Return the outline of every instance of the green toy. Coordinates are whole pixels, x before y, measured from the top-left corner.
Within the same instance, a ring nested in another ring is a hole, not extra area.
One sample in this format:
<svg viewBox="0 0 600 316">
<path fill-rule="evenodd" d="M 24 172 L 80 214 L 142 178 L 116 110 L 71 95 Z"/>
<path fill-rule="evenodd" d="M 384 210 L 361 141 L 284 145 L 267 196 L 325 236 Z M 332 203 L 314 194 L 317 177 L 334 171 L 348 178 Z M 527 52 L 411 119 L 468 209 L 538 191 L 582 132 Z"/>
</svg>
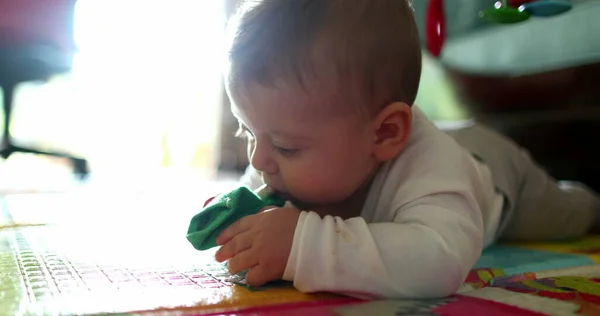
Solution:
<svg viewBox="0 0 600 316">
<path fill-rule="evenodd" d="M 194 216 L 191 221 L 188 230 L 186 238 L 196 250 L 206 250 L 217 246 L 216 239 L 222 231 L 243 217 L 257 213 L 262 209 L 268 206 L 282 207 L 286 201 L 274 195 L 264 186 L 255 193 L 245 187 L 241 187 L 226 194 L 220 196 L 209 202 L 202 211 Z"/>
<path fill-rule="evenodd" d="M 509 6 L 507 0 L 502 0 L 502 3 L 497 3 L 494 9 L 485 10 L 480 13 L 483 18 L 491 22 L 498 23 L 516 23 L 524 21 L 529 19 L 529 14 L 518 8 L 514 8 Z"/>
</svg>

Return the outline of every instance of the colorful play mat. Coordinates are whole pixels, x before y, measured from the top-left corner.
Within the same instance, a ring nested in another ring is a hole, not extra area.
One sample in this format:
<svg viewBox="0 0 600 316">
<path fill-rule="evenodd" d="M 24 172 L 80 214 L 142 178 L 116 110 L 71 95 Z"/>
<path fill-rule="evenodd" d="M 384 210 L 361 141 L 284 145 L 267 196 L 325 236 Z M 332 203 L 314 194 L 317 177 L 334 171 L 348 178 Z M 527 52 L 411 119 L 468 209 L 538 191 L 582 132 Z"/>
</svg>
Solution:
<svg viewBox="0 0 600 316">
<path fill-rule="evenodd" d="M 193 199 L 181 199 L 172 194 L 141 193 L 89 194 L 59 193 L 10 195 L 0 198 L 0 206 L 4 215 L 0 233 L 0 315 L 235 315 L 513 315 L 600 315 L 600 237 L 590 236 L 584 239 L 560 243 L 526 244 L 501 244 L 486 250 L 457 295 L 447 298 L 431 300 L 400 301 L 396 300 L 366 301 L 324 293 L 303 295 L 286 282 L 276 282 L 260 288 L 251 288 L 227 273 L 225 267 L 212 259 L 213 251 L 197 252 L 189 245 L 184 235 L 189 215 L 195 211 Z"/>
</svg>

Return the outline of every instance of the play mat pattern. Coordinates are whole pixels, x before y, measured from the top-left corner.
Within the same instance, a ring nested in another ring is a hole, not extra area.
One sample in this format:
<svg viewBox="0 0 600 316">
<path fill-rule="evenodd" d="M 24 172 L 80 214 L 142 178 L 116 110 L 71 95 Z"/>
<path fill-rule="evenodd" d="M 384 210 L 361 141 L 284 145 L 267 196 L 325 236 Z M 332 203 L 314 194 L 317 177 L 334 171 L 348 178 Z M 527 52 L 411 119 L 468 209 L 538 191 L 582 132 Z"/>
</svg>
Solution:
<svg viewBox="0 0 600 316">
<path fill-rule="evenodd" d="M 154 210 L 163 210 L 174 202 L 166 198 L 161 201 L 138 195 L 131 199 L 137 201 L 136 228 L 114 219 L 118 212 L 110 210 L 109 203 L 93 203 L 95 212 L 76 224 L 27 226 L 34 223 L 14 219 L 0 228 L 0 315 L 196 315 L 207 314 L 230 315 L 471 315 L 600 315 L 600 244 L 600 236 L 590 236 L 582 240 L 559 243 L 498 245 L 486 250 L 457 295 L 443 299 L 412 301 L 366 301 L 326 294 L 308 295 L 297 292 L 289 283 L 279 282 L 260 288 L 249 288 L 238 278 L 229 276 L 224 266 L 211 260 L 213 254 L 194 251 L 184 242 L 180 227 L 174 227 L 173 232 L 163 229 L 166 220 L 144 221 L 143 214 L 158 214 Z M 24 205 L 0 196 L 0 207 L 6 216 L 9 206 Z M 46 210 L 53 209 L 45 202 Z"/>
</svg>

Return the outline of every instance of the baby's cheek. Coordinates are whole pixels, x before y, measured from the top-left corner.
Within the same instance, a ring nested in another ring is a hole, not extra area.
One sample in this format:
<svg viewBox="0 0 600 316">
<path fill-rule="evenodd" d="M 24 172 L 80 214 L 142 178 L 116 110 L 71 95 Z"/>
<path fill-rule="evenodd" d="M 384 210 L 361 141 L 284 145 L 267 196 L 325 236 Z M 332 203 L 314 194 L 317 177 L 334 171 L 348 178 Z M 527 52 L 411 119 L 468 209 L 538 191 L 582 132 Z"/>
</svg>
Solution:
<svg viewBox="0 0 600 316">
<path fill-rule="evenodd" d="M 287 188 L 290 193 L 300 199 L 313 199 L 321 194 L 322 194 L 322 189 L 323 175 L 313 169 L 309 169 L 305 170 L 300 170 L 292 174 L 288 174 L 284 180 Z"/>
<path fill-rule="evenodd" d="M 297 174 L 299 175 L 294 180 L 290 180 L 288 190 L 297 198 L 308 202 L 319 203 L 327 202 L 338 197 L 343 186 L 339 181 L 338 176 L 331 172 L 331 170 L 323 170 L 314 169 Z"/>
</svg>

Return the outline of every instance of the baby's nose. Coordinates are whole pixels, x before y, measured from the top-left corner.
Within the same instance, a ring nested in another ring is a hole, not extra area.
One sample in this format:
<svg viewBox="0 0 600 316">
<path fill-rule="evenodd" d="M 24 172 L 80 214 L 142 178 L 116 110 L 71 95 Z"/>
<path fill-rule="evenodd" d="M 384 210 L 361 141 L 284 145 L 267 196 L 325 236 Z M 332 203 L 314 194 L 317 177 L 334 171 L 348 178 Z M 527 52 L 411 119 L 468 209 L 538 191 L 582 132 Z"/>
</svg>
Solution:
<svg viewBox="0 0 600 316">
<path fill-rule="evenodd" d="M 259 146 L 261 145 L 255 147 L 251 155 L 250 160 L 251 165 L 258 171 L 262 174 L 276 174 L 278 171 L 278 167 L 272 156 L 273 152 L 270 148 L 265 148 L 265 146 Z"/>
</svg>

